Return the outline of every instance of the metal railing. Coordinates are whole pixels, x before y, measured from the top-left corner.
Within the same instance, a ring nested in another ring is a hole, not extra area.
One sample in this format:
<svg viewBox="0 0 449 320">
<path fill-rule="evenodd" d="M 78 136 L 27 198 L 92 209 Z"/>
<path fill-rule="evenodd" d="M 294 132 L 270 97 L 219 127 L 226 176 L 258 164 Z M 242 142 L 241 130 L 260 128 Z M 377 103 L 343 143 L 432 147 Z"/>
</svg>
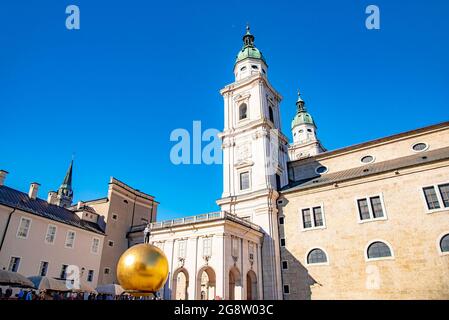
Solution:
<svg viewBox="0 0 449 320">
<path fill-rule="evenodd" d="M 260 230 L 259 226 L 253 223 L 242 218 L 224 211 L 216 212 L 208 213 L 192 216 L 181 218 L 150 223 L 150 230 L 158 229 L 174 227 L 184 225 L 195 223 L 205 222 L 219 220 L 228 220 L 233 221 L 251 228 L 256 230 Z"/>
</svg>

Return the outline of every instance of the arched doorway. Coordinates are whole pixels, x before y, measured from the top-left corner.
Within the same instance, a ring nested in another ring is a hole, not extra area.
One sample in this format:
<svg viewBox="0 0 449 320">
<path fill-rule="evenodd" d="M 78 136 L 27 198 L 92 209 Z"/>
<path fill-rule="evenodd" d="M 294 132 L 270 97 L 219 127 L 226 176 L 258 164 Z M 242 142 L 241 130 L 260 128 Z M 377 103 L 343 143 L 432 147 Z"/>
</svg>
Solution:
<svg viewBox="0 0 449 320">
<path fill-rule="evenodd" d="M 216 295 L 216 277 L 215 272 L 211 266 L 205 266 L 199 270 L 197 277 L 197 299 L 206 300 L 213 300 Z"/>
<path fill-rule="evenodd" d="M 172 282 L 173 283 L 172 288 L 172 299 L 175 300 L 188 300 L 188 296 L 189 276 L 187 270 L 183 268 L 179 268 L 173 275 Z"/>
<path fill-rule="evenodd" d="M 238 300 L 242 299 L 241 294 L 242 284 L 240 272 L 236 267 L 234 267 L 230 269 L 229 274 L 229 300 Z"/>
<path fill-rule="evenodd" d="M 254 271 L 253 270 L 249 270 L 246 277 L 247 295 L 247 300 L 256 300 L 258 299 L 257 286 L 257 277 Z"/>
</svg>

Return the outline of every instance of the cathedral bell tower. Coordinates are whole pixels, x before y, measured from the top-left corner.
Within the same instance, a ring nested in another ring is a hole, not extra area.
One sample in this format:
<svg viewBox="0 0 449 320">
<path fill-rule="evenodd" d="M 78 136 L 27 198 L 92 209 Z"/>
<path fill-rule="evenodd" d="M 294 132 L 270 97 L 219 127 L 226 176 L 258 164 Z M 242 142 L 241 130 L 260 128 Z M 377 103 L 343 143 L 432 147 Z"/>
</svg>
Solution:
<svg viewBox="0 0 449 320">
<path fill-rule="evenodd" d="M 258 282 L 263 280 L 264 299 L 282 299 L 282 286 L 281 281 L 277 207 L 278 190 L 288 183 L 286 164 L 287 160 L 288 140 L 280 131 L 281 124 L 279 108 L 282 97 L 272 86 L 269 81 L 267 72 L 268 66 L 264 57 L 254 44 L 254 37 L 247 26 L 246 33 L 243 37 L 243 47 L 238 53 L 234 67 L 235 82 L 224 87 L 220 92 L 224 99 L 224 131 L 219 135 L 222 140 L 223 156 L 223 191 L 222 198 L 217 201 L 222 210 L 246 219 L 258 225 L 263 229 L 264 237 L 262 248 L 262 274 L 258 274 Z M 247 270 L 241 270 L 242 274 L 246 274 Z"/>
<path fill-rule="evenodd" d="M 301 97 L 299 90 L 298 91 L 298 96 L 296 104 L 297 110 L 296 114 L 292 122 L 291 126 L 293 138 L 293 143 L 289 149 L 289 154 L 290 160 L 294 160 L 316 155 L 325 151 L 326 151 L 317 137 L 316 132 L 317 128 L 311 115 L 306 111 L 305 103 Z"/>
</svg>

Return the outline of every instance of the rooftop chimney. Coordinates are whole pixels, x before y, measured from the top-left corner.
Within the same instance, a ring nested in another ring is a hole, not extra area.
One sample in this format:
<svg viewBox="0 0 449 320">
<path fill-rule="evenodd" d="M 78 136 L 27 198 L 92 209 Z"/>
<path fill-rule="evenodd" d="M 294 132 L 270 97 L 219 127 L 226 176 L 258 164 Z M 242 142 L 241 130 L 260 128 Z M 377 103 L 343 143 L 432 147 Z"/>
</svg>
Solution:
<svg viewBox="0 0 449 320">
<path fill-rule="evenodd" d="M 47 202 L 50 204 L 56 204 L 57 200 L 57 193 L 55 191 L 51 191 L 48 193 Z"/>
<path fill-rule="evenodd" d="M 4 170 L 0 170 L 0 186 L 3 186 L 4 184 L 4 182 L 8 173 L 8 172 Z"/>
<path fill-rule="evenodd" d="M 36 182 L 34 182 L 30 184 L 29 194 L 28 192 L 28 194 L 30 199 L 34 199 L 33 200 L 37 198 L 38 191 L 40 184 Z"/>
</svg>

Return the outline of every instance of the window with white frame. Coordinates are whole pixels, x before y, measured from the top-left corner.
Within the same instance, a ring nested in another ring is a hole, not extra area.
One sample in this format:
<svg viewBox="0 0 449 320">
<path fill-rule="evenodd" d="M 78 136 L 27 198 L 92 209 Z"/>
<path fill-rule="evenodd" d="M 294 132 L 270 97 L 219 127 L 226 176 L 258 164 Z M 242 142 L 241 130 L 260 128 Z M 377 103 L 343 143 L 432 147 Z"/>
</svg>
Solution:
<svg viewBox="0 0 449 320">
<path fill-rule="evenodd" d="M 249 256 L 249 260 L 252 261 L 254 260 L 254 243 L 250 242 L 249 241 L 248 248 Z"/>
<path fill-rule="evenodd" d="M 301 212 L 303 224 L 303 229 L 307 229 L 320 228 L 324 227 L 324 220 L 323 207 L 321 206 L 315 206 L 317 207 L 306 208 L 302 209 Z"/>
<path fill-rule="evenodd" d="M 367 258 L 370 259 L 378 259 L 392 257 L 392 253 L 389 246 L 385 243 L 381 241 L 376 241 L 371 243 L 368 247 L 367 252 Z"/>
<path fill-rule="evenodd" d="M 90 270 L 88 271 L 87 280 L 88 282 L 92 282 L 94 277 L 94 270 Z"/>
<path fill-rule="evenodd" d="M 203 257 L 210 257 L 212 253 L 212 238 L 205 238 L 203 241 Z"/>
<path fill-rule="evenodd" d="M 247 115 L 247 110 L 248 108 L 246 103 L 242 103 L 239 107 L 239 120 L 243 120 L 247 118 L 248 114 Z"/>
<path fill-rule="evenodd" d="M 412 146 L 412 150 L 416 152 L 420 152 L 424 151 L 428 149 L 428 145 L 427 143 L 419 142 L 421 143 L 417 143 Z"/>
<path fill-rule="evenodd" d="M 185 240 L 180 240 L 178 244 L 178 257 L 181 258 L 185 258 L 186 256 L 186 247 L 187 241 Z"/>
<path fill-rule="evenodd" d="M 362 221 L 367 221 L 381 219 L 385 219 L 386 215 L 385 214 L 385 210 L 382 197 L 380 196 L 375 196 L 364 198 L 358 199 L 357 202 L 358 211 L 359 215 L 359 219 Z"/>
<path fill-rule="evenodd" d="M 67 233 L 66 237 L 65 246 L 67 248 L 72 248 L 74 247 L 75 239 L 75 232 L 70 230 Z"/>
<path fill-rule="evenodd" d="M 54 225 L 50 225 L 52 224 L 48 225 L 47 231 L 45 239 L 45 242 L 49 244 L 53 244 L 55 240 L 56 232 L 57 227 Z"/>
<path fill-rule="evenodd" d="M 246 172 L 242 172 L 239 174 L 240 178 L 240 190 L 246 190 L 250 188 L 250 175 L 249 171 L 244 171 Z"/>
<path fill-rule="evenodd" d="M 442 253 L 449 253 L 449 234 L 447 234 L 443 236 L 440 241 L 440 249 Z"/>
<path fill-rule="evenodd" d="M 23 217 L 21 217 L 21 218 L 17 232 L 17 236 L 18 238 L 27 239 L 31 224 L 31 219 Z"/>
<path fill-rule="evenodd" d="M 449 208 L 449 183 L 444 183 L 446 184 L 442 184 L 425 187 L 423 188 L 423 192 L 427 207 L 429 211 L 441 209 L 445 208 Z"/>
<path fill-rule="evenodd" d="M 316 248 L 310 251 L 307 256 L 307 264 L 323 264 L 327 263 L 327 256 L 325 252 L 322 249 Z"/>
<path fill-rule="evenodd" d="M 20 257 L 11 257 L 10 259 L 9 268 L 8 266 L 8 271 L 15 272 L 17 272 L 19 268 L 21 259 Z"/>
<path fill-rule="evenodd" d="M 99 238 L 94 237 L 92 240 L 91 252 L 95 254 L 97 254 L 99 252 L 99 248 L 100 240 Z"/>
<path fill-rule="evenodd" d="M 39 276 L 43 276 L 42 277 L 47 275 L 48 269 L 48 264 L 50 264 L 46 261 L 42 261 L 40 262 L 39 271 Z"/>
<path fill-rule="evenodd" d="M 234 257 L 238 257 L 238 239 L 237 237 L 233 237 L 231 238 L 232 246 L 232 256 Z"/>
<path fill-rule="evenodd" d="M 61 268 L 60 277 L 62 279 L 66 279 L 67 274 L 67 270 L 68 266 L 69 265 L 63 264 Z"/>
</svg>

